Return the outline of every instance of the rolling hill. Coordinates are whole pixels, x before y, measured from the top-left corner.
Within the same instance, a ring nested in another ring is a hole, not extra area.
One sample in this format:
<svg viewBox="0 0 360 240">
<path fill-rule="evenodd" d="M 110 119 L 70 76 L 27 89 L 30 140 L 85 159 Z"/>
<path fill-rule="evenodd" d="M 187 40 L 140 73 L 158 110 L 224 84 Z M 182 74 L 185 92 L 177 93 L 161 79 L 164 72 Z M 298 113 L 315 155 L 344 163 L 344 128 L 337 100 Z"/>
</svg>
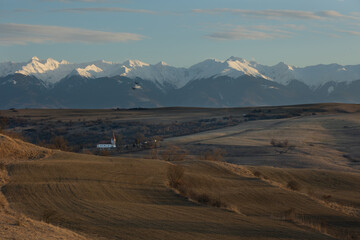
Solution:
<svg viewBox="0 0 360 240">
<path fill-rule="evenodd" d="M 357 105 L 329 105 L 322 105 L 328 112 L 317 115 L 311 115 L 282 119 L 259 120 L 244 122 L 237 125 L 200 133 L 167 139 L 158 150 L 161 154 L 171 144 L 189 151 L 182 161 L 170 162 L 159 159 L 151 159 L 146 151 L 109 157 L 72 153 L 55 150 L 45 158 L 40 154 L 29 162 L 29 155 L 8 163 L 6 167 L 9 177 L 2 191 L 8 200 L 10 208 L 36 221 L 46 218 L 53 225 L 68 229 L 89 239 L 281 239 L 356 239 L 360 236 L 359 197 L 360 177 L 358 159 L 359 110 Z M 177 166 L 185 170 L 180 189 L 170 188 L 168 177 L 170 166 Z M 202 160 L 202 151 L 218 148 L 226 150 L 224 157 L 225 162 Z M 295 148 L 287 152 L 276 152 L 283 147 L 270 146 L 271 138 L 280 140 L 287 139 Z M 19 146 L 30 147 L 42 154 L 45 149 L 3 136 L 1 141 Z M 0 233 L 6 234 L 3 226 Z M 195 113 L 191 108 L 187 114 Z M 183 115 L 186 109 L 179 109 Z"/>
</svg>

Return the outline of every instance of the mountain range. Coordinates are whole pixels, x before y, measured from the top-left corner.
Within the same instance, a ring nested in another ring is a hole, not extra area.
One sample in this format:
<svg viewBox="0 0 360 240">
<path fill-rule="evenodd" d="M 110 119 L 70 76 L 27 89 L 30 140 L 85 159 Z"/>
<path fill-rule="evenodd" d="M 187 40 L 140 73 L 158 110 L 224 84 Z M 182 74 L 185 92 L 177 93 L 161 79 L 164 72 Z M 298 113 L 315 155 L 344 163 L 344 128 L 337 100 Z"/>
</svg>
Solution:
<svg viewBox="0 0 360 240">
<path fill-rule="evenodd" d="M 214 59 L 208 59 L 188 68 L 177 68 L 162 62 L 153 65 L 136 60 L 129 60 L 122 63 L 109 62 L 104 60 L 82 63 L 71 63 L 65 60 L 59 61 L 49 58 L 43 61 L 34 56 L 30 61 L 21 63 L 9 62 L 0 63 L 0 108 L 110 108 L 119 107 L 123 108 L 144 107 L 179 106 L 208 107 L 227 107 L 269 105 L 280 105 L 322 102 L 335 102 L 360 103 L 360 65 L 349 65 L 345 66 L 337 64 L 308 66 L 302 68 L 288 65 L 282 62 L 273 66 L 260 65 L 256 62 L 234 57 L 222 61 Z"/>
</svg>

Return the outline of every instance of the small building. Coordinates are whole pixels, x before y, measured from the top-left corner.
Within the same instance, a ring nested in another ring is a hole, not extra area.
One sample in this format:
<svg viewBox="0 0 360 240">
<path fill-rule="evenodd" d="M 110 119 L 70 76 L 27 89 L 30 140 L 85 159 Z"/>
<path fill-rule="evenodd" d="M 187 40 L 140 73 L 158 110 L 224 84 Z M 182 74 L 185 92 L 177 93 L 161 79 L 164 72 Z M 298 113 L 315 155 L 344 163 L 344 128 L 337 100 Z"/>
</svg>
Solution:
<svg viewBox="0 0 360 240">
<path fill-rule="evenodd" d="M 116 139 L 114 134 L 113 132 L 113 136 L 110 140 L 110 142 L 108 141 L 102 141 L 97 144 L 97 148 L 100 149 L 109 149 L 116 148 Z"/>
</svg>

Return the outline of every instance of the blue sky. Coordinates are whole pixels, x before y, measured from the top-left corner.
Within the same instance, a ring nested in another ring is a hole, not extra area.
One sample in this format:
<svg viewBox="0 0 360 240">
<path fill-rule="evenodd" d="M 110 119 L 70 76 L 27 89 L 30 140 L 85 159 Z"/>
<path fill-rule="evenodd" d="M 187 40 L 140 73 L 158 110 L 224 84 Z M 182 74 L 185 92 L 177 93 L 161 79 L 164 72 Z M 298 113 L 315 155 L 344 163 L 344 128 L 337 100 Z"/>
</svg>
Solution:
<svg viewBox="0 0 360 240">
<path fill-rule="evenodd" d="M 179 67 L 186 67 L 208 58 L 225 59 L 231 56 L 237 56 L 263 64 L 273 65 L 281 61 L 291 65 L 300 66 L 335 63 L 346 64 L 360 64 L 360 0 L 354 0 L 180 0 L 29 0 L 0 0 L 0 61 L 28 61 L 33 55 L 43 59 L 50 57 L 59 60 L 63 59 L 73 62 L 80 62 L 104 59 L 109 61 L 122 62 L 128 59 L 137 59 L 154 64 L 160 61 Z"/>
</svg>

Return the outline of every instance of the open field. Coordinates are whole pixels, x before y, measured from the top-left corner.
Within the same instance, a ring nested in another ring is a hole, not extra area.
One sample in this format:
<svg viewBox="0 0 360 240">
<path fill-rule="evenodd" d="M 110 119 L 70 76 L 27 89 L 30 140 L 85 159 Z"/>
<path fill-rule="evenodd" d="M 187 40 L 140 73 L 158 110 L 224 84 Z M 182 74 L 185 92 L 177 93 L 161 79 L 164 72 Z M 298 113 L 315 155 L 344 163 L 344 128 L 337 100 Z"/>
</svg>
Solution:
<svg viewBox="0 0 360 240">
<path fill-rule="evenodd" d="M 349 113 L 345 114 L 334 114 L 298 117 L 285 119 L 252 121 L 240 124 L 236 126 L 184 136 L 166 139 L 164 145 L 180 145 L 188 149 L 191 153 L 195 154 L 209 148 L 218 147 L 227 151 L 226 157 L 226 161 L 242 165 L 252 165 L 300 168 L 310 168 L 327 169 L 349 171 L 355 171 L 360 170 L 360 113 Z M 285 153 L 281 153 L 281 148 L 275 147 L 270 144 L 272 139 L 281 140 L 287 140 L 292 147 L 294 148 Z"/>
<path fill-rule="evenodd" d="M 100 110 L 74 109 L 13 109 L 0 111 L 0 129 L 20 133 L 28 142 L 47 147 L 54 147 L 55 138 L 60 137 L 67 143 L 66 150 L 75 152 L 90 151 L 94 152 L 96 144 L 102 140 L 108 140 L 114 132 L 119 144 L 118 152 L 144 150 L 138 146 L 128 147 L 136 143 L 152 142 L 152 140 L 193 134 L 210 130 L 220 129 L 230 126 L 234 126 L 247 121 L 266 119 L 285 119 L 293 117 L 349 113 L 359 111 L 359 105 L 329 104 L 314 104 L 293 106 L 271 107 L 233 108 L 215 108 L 211 109 L 201 108 L 183 108 L 179 107 L 151 109 L 104 109 Z"/>
<path fill-rule="evenodd" d="M 7 183 L 1 188 L 12 210 L 30 217 L 33 221 L 42 220 L 57 226 L 59 230 L 68 229 L 82 236 L 89 239 L 360 239 L 360 105 L 323 104 L 310 106 L 290 107 L 281 110 L 273 108 L 270 112 L 283 111 L 296 112 L 297 107 L 302 109 L 300 115 L 287 118 L 260 120 L 255 115 L 253 121 L 243 121 L 234 125 L 177 137 L 166 138 L 158 150 L 160 159 L 150 159 L 150 150 L 139 151 L 112 157 L 106 157 L 53 150 L 43 155 L 21 155 L 20 159 L 8 159 L 6 167 L 8 174 L 4 173 Z M 260 114 L 269 110 L 240 109 L 224 110 L 200 110 L 192 115 L 193 109 L 170 110 L 168 119 L 164 110 L 140 110 L 134 118 L 142 117 L 146 121 L 159 121 L 155 119 L 186 121 L 201 120 L 203 116 L 221 118 L 226 111 L 234 111 L 230 115 L 244 118 L 243 114 Z M 161 154 L 172 144 L 187 152 L 180 161 L 168 162 L 162 160 Z M 169 186 L 169 166 L 175 165 L 181 167 L 185 173 L 175 190 Z M 202 160 L 203 153 L 214 148 L 225 150 L 222 157 L 225 162 Z M 5 226 L 0 226 L 0 238 L 6 238 Z M 282 145 L 271 144 L 271 139 L 289 142 Z M 3 137 L 0 142 L 10 144 L 11 139 Z M 47 149 L 32 147 L 39 153 Z M 16 144 L 30 145 L 16 139 Z M 154 111 L 147 116 L 141 114 L 148 111 Z M 34 109 L 31 117 L 35 119 Z M 159 111 L 155 116 L 150 116 Z"/>
<path fill-rule="evenodd" d="M 41 220 L 42 215 L 47 209 L 56 212 L 50 222 L 93 237 L 105 237 L 111 239 L 185 239 L 220 239 L 237 239 L 241 237 L 245 239 L 327 239 L 327 237 L 308 229 L 296 226 L 288 222 L 266 218 L 270 213 L 275 215 L 288 209 L 291 205 L 271 208 L 264 212 L 262 210 L 269 207 L 256 208 L 264 204 L 263 195 L 281 195 L 281 191 L 257 179 L 240 177 L 221 167 L 208 163 L 192 163 L 191 170 L 202 169 L 200 176 L 208 176 L 211 185 L 214 178 L 220 186 L 226 186 L 232 189 L 233 193 L 252 190 L 252 194 L 257 195 L 256 202 L 241 208 L 247 216 L 225 210 L 204 206 L 190 202 L 185 198 L 176 194 L 166 186 L 166 171 L 168 163 L 156 160 L 147 160 L 97 157 L 93 156 L 62 153 L 57 153 L 45 160 L 22 164 L 18 164 L 10 167 L 11 181 L 2 189 L 15 210 L 21 211 L 35 219 Z M 319 212 L 327 213 L 332 211 L 315 204 L 309 211 L 320 207 Z M 290 193 L 288 199 L 283 202 L 296 199 L 296 195 Z M 309 200 L 304 200 L 305 204 L 311 205 Z M 341 220 L 346 220 L 347 216 L 342 216 Z M 233 198 L 236 202 L 242 198 Z M 193 175 L 189 172 L 189 178 Z"/>
</svg>

